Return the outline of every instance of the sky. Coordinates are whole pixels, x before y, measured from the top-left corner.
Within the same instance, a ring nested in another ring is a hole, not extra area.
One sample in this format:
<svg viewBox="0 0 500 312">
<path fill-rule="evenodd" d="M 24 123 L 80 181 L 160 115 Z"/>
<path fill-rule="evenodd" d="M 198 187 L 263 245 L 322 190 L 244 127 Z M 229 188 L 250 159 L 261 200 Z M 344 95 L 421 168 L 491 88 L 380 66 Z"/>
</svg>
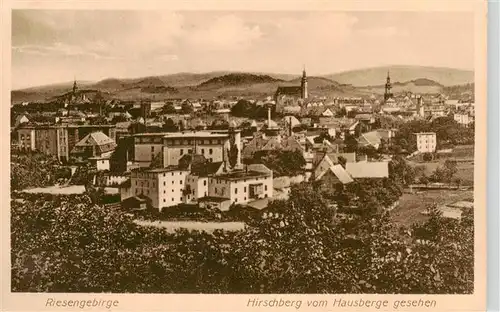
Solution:
<svg viewBox="0 0 500 312">
<path fill-rule="evenodd" d="M 106 78 L 128 78 L 186 72 L 234 71 L 299 74 L 305 64 L 308 75 L 322 75 L 360 68 L 391 65 L 416 65 L 474 69 L 474 22 L 472 13 L 460 12 L 344 12 L 228 11 L 150 11 L 14 10 L 12 14 L 12 89 L 76 80 L 95 81 Z"/>
</svg>

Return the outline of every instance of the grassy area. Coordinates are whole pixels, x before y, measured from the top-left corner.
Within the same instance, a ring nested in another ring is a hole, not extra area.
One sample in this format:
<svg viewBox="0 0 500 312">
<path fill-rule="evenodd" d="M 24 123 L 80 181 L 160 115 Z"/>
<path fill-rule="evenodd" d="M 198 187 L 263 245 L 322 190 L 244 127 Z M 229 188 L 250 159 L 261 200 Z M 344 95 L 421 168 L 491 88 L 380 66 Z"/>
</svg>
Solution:
<svg viewBox="0 0 500 312">
<path fill-rule="evenodd" d="M 473 191 L 443 190 L 433 190 L 429 191 L 425 191 L 412 193 L 404 193 L 402 197 L 400 198 L 398 207 L 391 211 L 391 216 L 396 225 L 410 226 L 414 223 L 424 221 L 428 218 L 420 213 L 425 210 L 427 206 L 434 203 L 440 205 L 446 204 L 461 200 L 473 198 Z"/>
<path fill-rule="evenodd" d="M 466 162 L 458 162 L 457 165 L 458 170 L 454 177 L 462 179 L 462 185 L 473 185 L 474 179 L 474 166 L 473 161 L 468 161 Z M 429 177 L 433 174 L 433 173 L 439 166 L 443 166 L 446 160 L 447 159 L 441 159 L 436 161 L 428 162 L 410 162 L 410 166 L 411 165 L 415 167 L 420 167 L 424 168 L 423 173 Z"/>
</svg>

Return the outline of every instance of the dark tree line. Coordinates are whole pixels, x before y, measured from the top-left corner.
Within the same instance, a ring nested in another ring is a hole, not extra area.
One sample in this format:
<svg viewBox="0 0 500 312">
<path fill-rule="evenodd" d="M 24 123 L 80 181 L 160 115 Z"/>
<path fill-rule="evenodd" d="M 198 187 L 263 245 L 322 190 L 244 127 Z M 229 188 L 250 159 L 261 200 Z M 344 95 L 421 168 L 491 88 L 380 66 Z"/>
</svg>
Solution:
<svg viewBox="0 0 500 312">
<path fill-rule="evenodd" d="M 124 212 L 93 204 L 88 196 L 54 196 L 50 199 L 26 198 L 24 203 L 11 201 L 11 228 L 12 292 L 100 292 L 153 293 L 423 293 L 431 294 L 448 293 L 469 294 L 473 292 L 473 241 L 474 233 L 472 216 L 466 213 L 460 221 L 443 219 L 435 210 L 428 222 L 409 229 L 410 236 L 395 231 L 387 213 L 372 214 L 368 217 L 361 215 L 341 216 L 311 184 L 301 184 L 293 187 L 288 201 L 272 201 L 268 215 L 258 220 L 248 222 L 245 230 L 237 232 L 216 231 L 212 233 L 182 230 L 170 234 L 162 229 L 137 226 Z"/>
</svg>

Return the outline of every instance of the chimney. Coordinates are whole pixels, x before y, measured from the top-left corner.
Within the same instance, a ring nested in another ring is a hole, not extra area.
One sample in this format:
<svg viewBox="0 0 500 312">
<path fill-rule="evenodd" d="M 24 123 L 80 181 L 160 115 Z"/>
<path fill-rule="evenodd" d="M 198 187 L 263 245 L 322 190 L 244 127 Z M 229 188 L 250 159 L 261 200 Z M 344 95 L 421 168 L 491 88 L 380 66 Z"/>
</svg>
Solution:
<svg viewBox="0 0 500 312">
<path fill-rule="evenodd" d="M 268 126 L 270 126 L 271 122 L 271 109 L 269 105 L 268 107 Z"/>
</svg>

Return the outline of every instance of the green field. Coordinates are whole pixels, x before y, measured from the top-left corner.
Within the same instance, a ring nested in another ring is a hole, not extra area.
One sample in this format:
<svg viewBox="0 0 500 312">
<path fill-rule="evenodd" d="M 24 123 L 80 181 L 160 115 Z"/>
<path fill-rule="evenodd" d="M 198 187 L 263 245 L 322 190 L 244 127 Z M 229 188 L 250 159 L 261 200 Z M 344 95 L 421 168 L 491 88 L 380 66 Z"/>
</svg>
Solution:
<svg viewBox="0 0 500 312">
<path fill-rule="evenodd" d="M 428 176 L 431 176 L 436 169 L 440 166 L 444 165 L 445 161 L 448 159 L 457 161 L 457 166 L 458 172 L 453 177 L 462 179 L 462 185 L 473 185 L 474 177 L 474 145 L 465 145 L 463 146 L 458 146 L 454 148 L 452 153 L 449 158 L 444 158 L 438 159 L 428 162 L 413 161 L 409 161 L 410 165 L 414 167 L 423 167 L 424 169 L 423 173 Z"/>
<path fill-rule="evenodd" d="M 434 203 L 440 205 L 451 203 L 456 201 L 465 200 L 473 198 L 473 191 L 451 190 L 431 190 L 429 191 L 424 191 L 412 193 L 404 193 L 399 202 L 399 206 L 395 208 L 391 212 L 391 216 L 396 225 L 411 226 L 413 223 L 425 221 L 427 217 L 420 213 L 425 210 L 427 206 Z"/>
</svg>

